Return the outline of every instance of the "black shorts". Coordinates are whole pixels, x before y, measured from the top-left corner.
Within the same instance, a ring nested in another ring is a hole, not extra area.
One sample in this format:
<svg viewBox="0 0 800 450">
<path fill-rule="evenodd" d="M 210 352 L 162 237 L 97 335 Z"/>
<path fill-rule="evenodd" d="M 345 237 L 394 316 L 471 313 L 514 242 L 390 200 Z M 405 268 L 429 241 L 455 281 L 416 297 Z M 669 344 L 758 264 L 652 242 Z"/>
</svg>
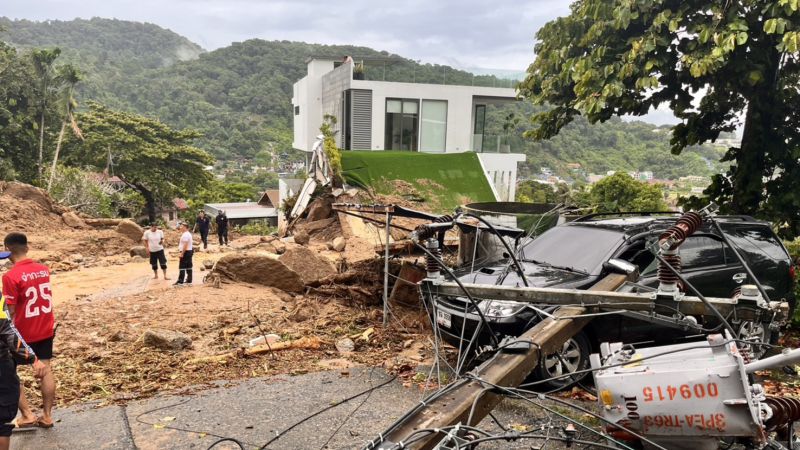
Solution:
<svg viewBox="0 0 800 450">
<path fill-rule="evenodd" d="M 48 360 L 52 359 L 53 355 L 53 345 L 54 337 L 52 337 L 41 341 L 28 343 L 38 359 L 43 360 Z"/>
<path fill-rule="evenodd" d="M 6 437 L 10 436 L 14 427 L 12 423 L 17 414 L 18 404 L 20 391 L 19 382 L 16 372 L 16 365 L 11 358 L 5 357 L 0 359 L 0 437 Z"/>
</svg>

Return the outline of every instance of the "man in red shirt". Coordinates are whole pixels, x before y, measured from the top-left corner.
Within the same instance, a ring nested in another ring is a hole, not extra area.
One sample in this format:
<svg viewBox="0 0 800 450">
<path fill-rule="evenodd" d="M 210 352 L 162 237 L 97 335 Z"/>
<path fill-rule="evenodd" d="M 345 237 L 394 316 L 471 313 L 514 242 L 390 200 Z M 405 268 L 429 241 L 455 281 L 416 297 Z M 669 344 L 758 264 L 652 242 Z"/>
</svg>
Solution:
<svg viewBox="0 0 800 450">
<path fill-rule="evenodd" d="M 43 402 L 43 413 L 41 418 L 37 418 L 27 401 L 24 391 L 20 385 L 19 409 L 22 417 L 16 422 L 19 427 L 35 425 L 45 428 L 53 427 L 52 410 L 55 398 L 55 380 L 49 365 L 52 355 L 54 332 L 54 320 L 50 279 L 50 272 L 47 266 L 35 262 L 27 257 L 28 249 L 27 237 L 21 233 L 9 233 L 4 240 L 4 246 L 11 253 L 10 258 L 14 265 L 2 278 L 3 294 L 14 324 L 22 337 L 29 345 L 40 360 L 47 366 L 47 370 L 40 383 Z"/>
</svg>

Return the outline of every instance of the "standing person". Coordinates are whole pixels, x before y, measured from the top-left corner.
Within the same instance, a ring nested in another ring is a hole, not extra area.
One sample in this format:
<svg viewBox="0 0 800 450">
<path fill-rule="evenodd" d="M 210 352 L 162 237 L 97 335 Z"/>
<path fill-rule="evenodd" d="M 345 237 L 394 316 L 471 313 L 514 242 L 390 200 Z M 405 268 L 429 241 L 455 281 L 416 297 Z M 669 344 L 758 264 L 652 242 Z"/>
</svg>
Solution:
<svg viewBox="0 0 800 450">
<path fill-rule="evenodd" d="M 149 229 L 144 232 L 142 239 L 142 241 L 149 257 L 151 267 L 154 273 L 154 279 L 158 279 L 158 267 L 159 263 L 164 276 L 164 280 L 169 280 L 167 273 L 167 261 L 163 245 L 164 237 L 163 231 L 158 229 L 156 222 L 151 222 Z"/>
<path fill-rule="evenodd" d="M 179 222 L 179 229 L 182 233 L 179 243 L 179 250 L 180 254 L 179 263 L 179 274 L 176 285 L 188 284 L 192 284 L 192 278 L 193 272 L 192 265 L 193 247 L 192 236 L 188 229 L 188 225 L 184 222 Z"/>
<path fill-rule="evenodd" d="M 47 366 L 37 358 L 35 353 L 19 334 L 9 317 L 1 294 L 0 297 L 0 450 L 8 450 L 10 446 L 10 437 L 14 428 L 13 422 L 18 410 L 20 397 L 20 383 L 16 371 L 17 363 L 33 364 L 34 375 L 40 379 L 44 377 L 48 370 Z M 17 426 L 26 427 L 35 426 L 37 422 L 35 416 L 27 423 L 17 422 Z M 10 252 L 0 252 L 0 259 L 5 259 L 11 256 Z"/>
<path fill-rule="evenodd" d="M 215 219 L 219 241 L 220 246 L 228 244 L 228 219 L 224 210 L 220 210 L 217 215 Z"/>
<path fill-rule="evenodd" d="M 3 294 L 14 325 L 22 338 L 46 369 L 42 370 L 34 366 L 34 373 L 41 376 L 40 386 L 43 402 L 42 418 L 37 417 L 33 412 L 26 398 L 23 387 L 19 387 L 18 407 L 21 415 L 17 425 L 23 427 L 35 425 L 44 428 L 53 428 L 52 408 L 54 404 L 56 385 L 50 364 L 53 354 L 53 343 L 55 331 L 49 268 L 28 258 L 28 243 L 26 235 L 19 233 L 9 233 L 4 240 L 4 245 L 14 266 L 2 277 Z"/>
<path fill-rule="evenodd" d="M 197 218 L 196 219 L 195 227 L 199 230 L 201 238 L 203 245 L 203 249 L 206 250 L 208 246 L 208 236 L 211 222 L 210 219 L 203 210 L 200 210 Z"/>
</svg>

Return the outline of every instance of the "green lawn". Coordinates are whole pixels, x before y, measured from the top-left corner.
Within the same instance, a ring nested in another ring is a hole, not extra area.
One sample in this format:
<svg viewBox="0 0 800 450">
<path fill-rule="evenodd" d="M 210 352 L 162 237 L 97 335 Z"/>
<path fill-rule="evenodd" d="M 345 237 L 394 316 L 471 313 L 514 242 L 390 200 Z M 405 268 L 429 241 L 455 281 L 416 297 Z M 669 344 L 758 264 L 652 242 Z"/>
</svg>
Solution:
<svg viewBox="0 0 800 450">
<path fill-rule="evenodd" d="M 398 192 L 393 180 L 401 180 L 411 184 L 416 192 L 432 210 L 439 212 L 448 212 L 463 204 L 473 202 L 489 202 L 496 201 L 491 187 L 483 171 L 477 154 L 471 152 L 440 154 L 394 151 L 342 151 L 343 176 L 348 184 L 370 189 L 379 194 L 392 195 L 409 195 L 405 192 Z"/>
</svg>

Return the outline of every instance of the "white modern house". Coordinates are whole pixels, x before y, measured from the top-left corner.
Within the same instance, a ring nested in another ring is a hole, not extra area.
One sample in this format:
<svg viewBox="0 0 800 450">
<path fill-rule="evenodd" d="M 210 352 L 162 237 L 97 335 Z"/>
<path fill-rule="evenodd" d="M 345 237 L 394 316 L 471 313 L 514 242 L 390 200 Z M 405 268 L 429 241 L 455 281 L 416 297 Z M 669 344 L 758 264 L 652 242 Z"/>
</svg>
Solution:
<svg viewBox="0 0 800 450">
<path fill-rule="evenodd" d="M 294 85 L 293 97 L 294 117 L 294 148 L 306 151 L 310 150 L 326 115 L 336 117 L 335 129 L 339 147 L 348 150 L 399 150 L 434 153 L 477 152 L 490 184 L 494 186 L 497 199 L 501 201 L 514 200 L 517 175 L 517 163 L 525 160 L 525 155 L 512 153 L 499 136 L 489 136 L 484 133 L 487 105 L 516 101 L 516 89 L 509 88 L 367 80 L 359 79 L 358 73 L 354 74 L 355 65 L 351 59 L 344 61 L 328 58 L 312 58 L 307 61 L 308 74 Z"/>
</svg>

